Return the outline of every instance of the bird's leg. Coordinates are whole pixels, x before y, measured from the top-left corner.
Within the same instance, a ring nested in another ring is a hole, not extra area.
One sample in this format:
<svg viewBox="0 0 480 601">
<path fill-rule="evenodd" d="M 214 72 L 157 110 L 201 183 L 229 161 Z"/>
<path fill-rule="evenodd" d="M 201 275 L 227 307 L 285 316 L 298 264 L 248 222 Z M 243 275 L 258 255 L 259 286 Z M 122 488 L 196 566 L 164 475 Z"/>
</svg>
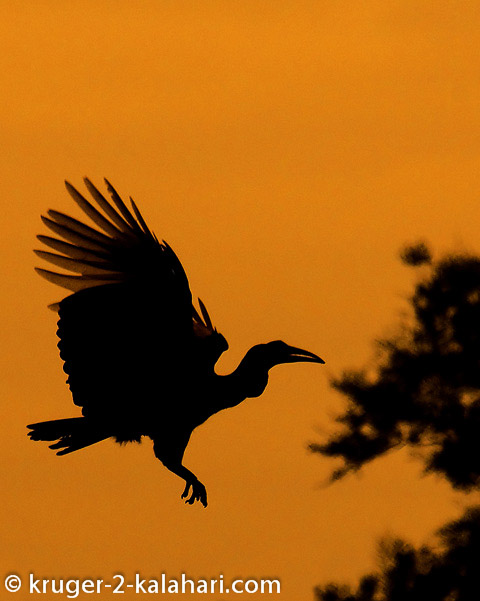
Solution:
<svg viewBox="0 0 480 601">
<path fill-rule="evenodd" d="M 182 465 L 181 465 L 173 469 L 167 465 L 169 469 L 184 479 L 186 483 L 185 488 L 181 496 L 182 499 L 185 499 L 185 503 L 192 504 L 196 501 L 200 501 L 205 508 L 207 505 L 207 495 L 205 486 L 203 485 L 193 473 Z M 191 495 L 190 493 L 190 489 L 192 489 Z"/>
<path fill-rule="evenodd" d="M 185 488 L 181 496 L 182 499 L 185 499 L 185 503 L 192 504 L 196 501 L 200 501 L 205 508 L 207 505 L 207 495 L 205 486 L 203 485 L 193 473 L 181 464 L 177 465 L 173 465 L 170 463 L 163 462 L 168 469 L 186 481 Z M 193 489 L 190 495 L 189 497 L 190 489 Z"/>
<path fill-rule="evenodd" d="M 172 472 L 186 481 L 185 488 L 180 498 L 185 499 L 185 503 L 192 504 L 196 501 L 200 501 L 205 508 L 207 505 L 207 495 L 205 486 L 201 483 L 195 475 L 182 464 L 183 455 L 186 445 L 181 449 L 177 446 L 166 448 L 162 443 L 157 443 L 157 440 L 154 441 L 154 452 L 157 458 Z M 190 488 L 192 490 L 190 495 Z"/>
</svg>

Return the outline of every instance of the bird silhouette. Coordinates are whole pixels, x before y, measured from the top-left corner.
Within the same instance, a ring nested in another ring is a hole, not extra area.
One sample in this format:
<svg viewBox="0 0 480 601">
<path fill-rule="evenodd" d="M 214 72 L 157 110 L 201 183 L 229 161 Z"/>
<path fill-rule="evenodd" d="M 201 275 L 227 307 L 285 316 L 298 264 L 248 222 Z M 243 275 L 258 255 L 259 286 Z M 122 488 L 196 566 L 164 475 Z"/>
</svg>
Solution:
<svg viewBox="0 0 480 601">
<path fill-rule="evenodd" d="M 105 181 L 112 200 L 107 199 L 89 180 L 84 179 L 93 204 L 66 181 L 67 191 L 96 227 L 91 226 L 57 211 L 50 210 L 42 222 L 60 238 L 42 235 L 37 238 L 55 252 L 36 250 L 37 255 L 67 272 L 63 273 L 37 268 L 37 272 L 46 279 L 73 292 L 51 308 L 58 312 L 58 345 L 74 403 L 82 409 L 82 416 L 42 422 L 28 425 L 31 440 L 56 441 L 49 447 L 57 450 L 57 455 L 65 455 L 111 437 L 119 443 L 138 441 L 144 436 L 152 438 L 154 454 L 168 469 L 186 482 L 181 498 L 190 504 L 198 501 L 207 506 L 206 488 L 191 471 L 183 465 L 183 456 L 193 430 L 220 411 L 237 405 L 247 398 L 261 396 L 267 384 L 269 370 L 277 364 L 299 362 L 325 363 L 313 353 L 276 341 L 253 346 L 230 375 L 217 375 L 213 369 L 220 356 L 229 347 L 225 337 L 216 330 L 203 303 L 198 299 L 200 314 L 194 306 L 186 274 L 174 251 L 165 241 L 160 242 L 150 230 L 133 200 L 129 209 L 109 182 Z"/>
</svg>

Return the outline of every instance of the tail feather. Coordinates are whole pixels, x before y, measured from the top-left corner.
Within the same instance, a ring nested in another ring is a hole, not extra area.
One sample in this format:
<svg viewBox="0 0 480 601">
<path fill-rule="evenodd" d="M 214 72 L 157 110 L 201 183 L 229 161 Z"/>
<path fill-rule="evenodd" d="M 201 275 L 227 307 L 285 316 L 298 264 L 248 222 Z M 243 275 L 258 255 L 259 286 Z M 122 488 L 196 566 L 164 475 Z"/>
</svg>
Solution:
<svg viewBox="0 0 480 601">
<path fill-rule="evenodd" d="M 58 441 L 48 447 L 55 450 L 59 449 L 56 454 L 59 455 L 64 455 L 86 447 L 101 441 L 109 437 L 109 435 L 95 427 L 85 417 L 78 417 L 35 423 L 27 426 L 31 431 L 27 434 L 32 440 L 39 441 Z"/>
</svg>

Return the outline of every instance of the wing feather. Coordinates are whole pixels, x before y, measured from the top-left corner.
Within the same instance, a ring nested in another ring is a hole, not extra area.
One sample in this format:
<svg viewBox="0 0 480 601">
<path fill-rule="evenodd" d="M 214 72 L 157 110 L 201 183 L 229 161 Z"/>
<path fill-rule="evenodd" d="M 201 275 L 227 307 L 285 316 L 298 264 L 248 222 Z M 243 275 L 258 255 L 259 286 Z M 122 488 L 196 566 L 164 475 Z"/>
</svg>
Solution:
<svg viewBox="0 0 480 601">
<path fill-rule="evenodd" d="M 138 208 L 132 198 L 130 196 L 130 201 L 136 217 L 142 228 L 145 234 L 149 236 L 154 239 L 153 236 L 146 223 Z"/>
<path fill-rule="evenodd" d="M 122 233 L 107 219 L 88 201 L 66 180 L 65 183 L 67 190 L 73 199 L 87 216 L 98 226 L 113 238 Z M 129 231 L 125 232 L 129 234 Z"/>
<path fill-rule="evenodd" d="M 41 250 L 34 250 L 35 254 L 41 258 L 63 269 L 72 271 L 77 273 L 81 273 L 85 275 L 100 274 L 106 271 L 113 271 L 115 267 L 113 263 L 94 261 L 73 259 L 71 258 Z"/>
<path fill-rule="evenodd" d="M 60 224 L 46 217 L 42 216 L 41 218 L 44 224 L 52 231 L 75 245 L 83 247 L 93 251 L 97 251 L 104 252 L 108 245 L 97 241 L 91 237 L 79 233 L 75 230 Z"/>
<path fill-rule="evenodd" d="M 54 272 L 40 268 L 35 268 L 36 272 L 47 280 L 62 287 L 75 292 L 81 290 L 110 283 L 115 280 L 122 281 L 125 279 L 123 274 L 93 275 L 84 276 L 72 275 L 67 275 Z"/>
<path fill-rule="evenodd" d="M 228 346 L 224 337 L 215 330 L 204 304 L 199 300 L 200 314 L 193 306 L 188 280 L 182 265 L 172 248 L 165 241 L 159 242 L 132 199 L 130 211 L 111 184 L 105 179 L 112 201 L 108 200 L 86 177 L 85 184 L 93 200 L 93 204 L 66 181 L 67 191 L 96 228 L 58 211 L 50 210 L 47 217 L 42 217 L 43 223 L 61 239 L 43 235 L 38 236 L 39 241 L 56 252 L 36 250 L 37 256 L 66 272 L 61 273 L 41 268 L 35 268 L 43 278 L 74 293 L 49 307 L 58 311 L 58 346 L 75 404 L 81 406 L 83 413 L 99 420 L 117 420 L 117 432 L 126 427 L 125 436 L 138 435 L 142 424 L 157 421 L 158 406 L 170 402 L 172 396 L 189 397 L 186 391 L 199 374 L 210 374 L 220 355 Z M 163 398 L 157 399 L 158 381 L 162 383 Z M 186 368 L 193 377 L 186 380 L 182 371 Z"/>
<path fill-rule="evenodd" d="M 105 252 L 100 252 L 78 246 L 44 235 L 38 235 L 37 239 L 47 246 L 57 251 L 75 259 L 84 260 L 84 259 L 88 260 L 109 259 L 110 255 Z"/>
<path fill-rule="evenodd" d="M 58 224 L 74 231 L 79 234 L 87 237 L 98 242 L 104 246 L 110 244 L 112 240 L 115 240 L 93 228 L 63 213 L 53 210 L 49 210 L 48 215 Z"/>
<path fill-rule="evenodd" d="M 210 317 L 206 308 L 200 298 L 198 298 L 198 302 L 200 307 L 203 318 L 208 329 L 213 330 L 213 326 Z"/>
<path fill-rule="evenodd" d="M 83 178 L 86 186 L 92 196 L 99 206 L 118 228 L 119 233 L 130 234 L 130 229 L 127 222 L 119 215 L 106 199 L 88 178 Z"/>
<path fill-rule="evenodd" d="M 113 201 L 123 217 L 135 233 L 139 231 L 143 233 L 139 225 L 132 215 L 123 201 L 117 192 L 107 179 L 105 178 L 105 182 L 109 191 Z"/>
</svg>

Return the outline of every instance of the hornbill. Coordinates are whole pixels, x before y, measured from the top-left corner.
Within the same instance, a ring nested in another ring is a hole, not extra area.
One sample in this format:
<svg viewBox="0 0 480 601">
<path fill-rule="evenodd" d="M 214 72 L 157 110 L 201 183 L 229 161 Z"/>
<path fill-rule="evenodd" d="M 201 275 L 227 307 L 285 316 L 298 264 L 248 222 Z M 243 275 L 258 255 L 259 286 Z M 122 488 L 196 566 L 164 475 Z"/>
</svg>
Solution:
<svg viewBox="0 0 480 601">
<path fill-rule="evenodd" d="M 200 314 L 194 307 L 186 274 L 174 251 L 165 241 L 160 242 L 149 228 L 133 200 L 129 209 L 109 182 L 104 180 L 112 200 L 108 199 L 86 178 L 85 185 L 93 200 L 89 201 L 67 181 L 66 186 L 70 195 L 96 227 L 92 227 L 61 212 L 49 210 L 48 217 L 42 217 L 44 224 L 60 238 L 40 234 L 37 238 L 53 251 L 35 250 L 37 255 L 68 273 L 58 273 L 36 267 L 37 272 L 46 279 L 73 292 L 51 308 L 58 311 L 58 345 L 74 403 L 82 408 L 82 416 L 36 423 L 28 426 L 31 440 L 56 441 L 49 447 L 57 450 L 57 455 L 65 455 L 111 437 L 119 443 L 138 441 L 144 436 L 152 438 L 154 454 L 167 468 L 186 482 L 182 497 L 189 504 L 199 501 L 207 506 L 206 487 L 182 463 L 185 450 L 193 430 L 219 411 L 236 406 L 247 398 L 261 396 L 267 384 L 269 370 L 277 364 L 299 362 L 325 363 L 313 353 L 276 341 L 253 346 L 230 375 L 216 375 L 214 367 L 220 356 L 229 347 L 225 337 L 216 330 L 203 303 L 198 299 Z"/>
</svg>

